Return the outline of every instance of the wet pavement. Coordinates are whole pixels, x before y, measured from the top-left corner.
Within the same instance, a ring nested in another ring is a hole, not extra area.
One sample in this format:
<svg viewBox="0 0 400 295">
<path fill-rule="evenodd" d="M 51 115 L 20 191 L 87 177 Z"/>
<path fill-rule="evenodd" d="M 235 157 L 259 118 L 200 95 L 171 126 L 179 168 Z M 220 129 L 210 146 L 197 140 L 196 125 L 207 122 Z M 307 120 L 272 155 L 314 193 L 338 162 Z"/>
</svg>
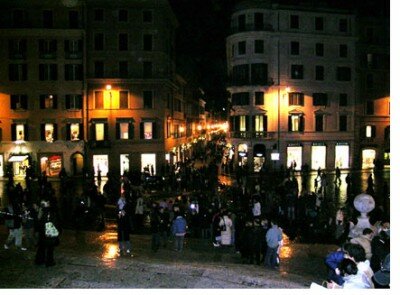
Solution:
<svg viewBox="0 0 400 295">
<path fill-rule="evenodd" d="M 62 236 L 60 245 L 56 247 L 55 254 L 56 265 L 52 267 L 34 266 L 35 250 L 22 251 L 15 249 L 4 250 L 1 246 L 0 255 L 0 288 L 279 288 L 308 288 L 311 282 L 323 282 L 326 273 L 323 259 L 328 252 L 336 249 L 335 245 L 305 244 L 296 244 L 285 239 L 285 244 L 281 253 L 281 264 L 279 270 L 268 270 L 262 266 L 245 264 L 241 263 L 240 254 L 234 253 L 233 248 L 214 248 L 208 240 L 201 239 L 187 238 L 183 253 L 173 251 L 173 243 L 169 242 L 166 248 L 161 248 L 156 254 L 150 250 L 151 235 L 131 235 L 133 257 L 123 256 L 119 257 L 117 253 L 118 245 L 115 225 L 113 221 L 108 221 L 106 231 L 100 232 L 64 230 Z M 6 237 L 6 228 L 1 224 L 0 229 L 0 240 L 4 241 Z"/>
</svg>

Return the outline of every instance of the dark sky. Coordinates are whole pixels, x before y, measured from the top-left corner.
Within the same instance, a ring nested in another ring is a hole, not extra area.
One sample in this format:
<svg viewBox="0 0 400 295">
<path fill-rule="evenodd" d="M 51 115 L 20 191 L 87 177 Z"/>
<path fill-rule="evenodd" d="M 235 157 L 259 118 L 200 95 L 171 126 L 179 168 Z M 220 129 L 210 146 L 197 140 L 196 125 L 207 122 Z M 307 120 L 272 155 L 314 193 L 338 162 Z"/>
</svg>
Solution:
<svg viewBox="0 0 400 295">
<path fill-rule="evenodd" d="M 177 52 L 177 70 L 185 79 L 195 81 L 206 93 L 205 97 L 209 108 L 216 105 L 220 110 L 225 105 L 226 99 L 226 61 L 225 42 L 226 38 L 229 33 L 230 17 L 233 8 L 235 4 L 245 0 L 169 0 L 173 10 L 178 20 L 179 24 L 177 31 L 176 46 Z M 332 7 L 353 9 L 357 7 L 364 13 L 373 14 L 378 12 L 383 9 L 388 13 L 390 0 L 276 0 L 273 2 L 279 2 L 283 4 L 290 4 L 295 5 L 301 2 L 307 2 L 312 5 L 320 5 L 322 1 Z"/>
</svg>

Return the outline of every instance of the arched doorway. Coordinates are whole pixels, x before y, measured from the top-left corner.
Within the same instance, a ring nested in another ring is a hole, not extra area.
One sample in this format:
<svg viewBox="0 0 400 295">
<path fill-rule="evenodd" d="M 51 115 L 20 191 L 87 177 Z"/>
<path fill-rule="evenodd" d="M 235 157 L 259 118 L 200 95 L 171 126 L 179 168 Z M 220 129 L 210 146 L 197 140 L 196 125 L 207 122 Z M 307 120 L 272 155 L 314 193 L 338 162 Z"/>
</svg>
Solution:
<svg viewBox="0 0 400 295">
<path fill-rule="evenodd" d="M 84 158 L 82 154 L 80 153 L 74 153 L 71 157 L 71 163 L 72 171 L 71 171 L 74 176 L 81 175 L 82 175 L 83 171 L 84 163 Z"/>
</svg>

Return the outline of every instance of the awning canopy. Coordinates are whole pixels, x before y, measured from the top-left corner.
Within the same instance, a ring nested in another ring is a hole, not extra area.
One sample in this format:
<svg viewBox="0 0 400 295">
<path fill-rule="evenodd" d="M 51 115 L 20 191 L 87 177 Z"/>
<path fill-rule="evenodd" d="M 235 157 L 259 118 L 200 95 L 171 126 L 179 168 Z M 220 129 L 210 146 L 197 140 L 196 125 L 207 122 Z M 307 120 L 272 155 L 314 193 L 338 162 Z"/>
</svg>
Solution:
<svg viewBox="0 0 400 295">
<path fill-rule="evenodd" d="M 20 162 L 26 160 L 28 157 L 28 155 L 18 155 L 20 156 L 13 155 L 15 156 L 11 156 L 8 160 L 10 162 Z"/>
</svg>

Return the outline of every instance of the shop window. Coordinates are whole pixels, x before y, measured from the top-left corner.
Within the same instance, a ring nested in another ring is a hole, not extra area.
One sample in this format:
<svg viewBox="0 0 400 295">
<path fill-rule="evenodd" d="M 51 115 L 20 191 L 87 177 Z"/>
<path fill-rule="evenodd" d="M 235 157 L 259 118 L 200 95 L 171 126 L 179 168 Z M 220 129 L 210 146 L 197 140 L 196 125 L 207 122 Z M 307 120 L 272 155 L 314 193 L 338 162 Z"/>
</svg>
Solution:
<svg viewBox="0 0 400 295">
<path fill-rule="evenodd" d="M 50 155 L 52 156 L 48 156 L 40 157 L 40 165 L 42 173 L 44 172 L 48 177 L 58 176 L 61 171 L 62 167 L 62 157 L 59 155 Z"/>
</svg>

